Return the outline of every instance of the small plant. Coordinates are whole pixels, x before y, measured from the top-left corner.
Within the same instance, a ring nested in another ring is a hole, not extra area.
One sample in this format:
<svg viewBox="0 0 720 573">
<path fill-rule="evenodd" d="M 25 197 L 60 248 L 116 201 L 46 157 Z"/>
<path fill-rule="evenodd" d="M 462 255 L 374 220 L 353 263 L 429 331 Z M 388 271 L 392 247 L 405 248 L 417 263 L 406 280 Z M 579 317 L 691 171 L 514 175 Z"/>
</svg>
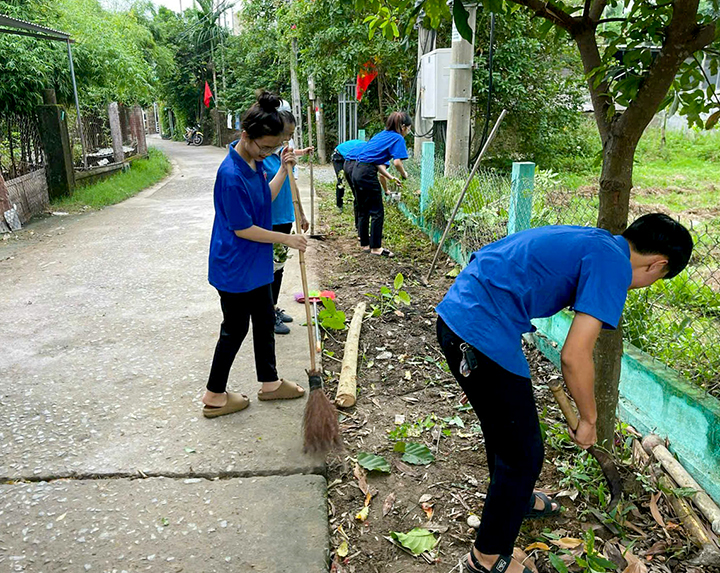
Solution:
<svg viewBox="0 0 720 573">
<path fill-rule="evenodd" d="M 371 316 L 376 317 L 390 313 L 399 311 L 401 305 L 409 306 L 412 303 L 409 295 L 406 291 L 401 290 L 404 283 L 404 276 L 400 272 L 395 277 L 392 291 L 389 287 L 382 285 L 379 296 L 366 292 L 366 296 L 378 300 L 378 304 L 372 304 Z"/>
<path fill-rule="evenodd" d="M 320 326 L 327 330 L 329 329 L 336 330 L 344 330 L 345 326 L 346 314 L 342 311 L 338 310 L 333 300 L 321 296 L 321 300 L 324 308 L 318 314 L 318 319 Z"/>
</svg>

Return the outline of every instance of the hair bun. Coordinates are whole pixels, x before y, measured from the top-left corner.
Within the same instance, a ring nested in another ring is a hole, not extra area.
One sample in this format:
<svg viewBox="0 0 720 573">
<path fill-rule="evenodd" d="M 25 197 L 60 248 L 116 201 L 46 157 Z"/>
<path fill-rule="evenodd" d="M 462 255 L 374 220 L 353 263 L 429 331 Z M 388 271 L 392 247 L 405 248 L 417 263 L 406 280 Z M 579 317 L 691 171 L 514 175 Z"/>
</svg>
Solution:
<svg viewBox="0 0 720 573">
<path fill-rule="evenodd" d="M 277 111 L 281 103 L 280 98 L 274 94 L 267 91 L 263 91 L 258 97 L 257 101 L 259 106 L 267 113 L 272 113 Z"/>
</svg>

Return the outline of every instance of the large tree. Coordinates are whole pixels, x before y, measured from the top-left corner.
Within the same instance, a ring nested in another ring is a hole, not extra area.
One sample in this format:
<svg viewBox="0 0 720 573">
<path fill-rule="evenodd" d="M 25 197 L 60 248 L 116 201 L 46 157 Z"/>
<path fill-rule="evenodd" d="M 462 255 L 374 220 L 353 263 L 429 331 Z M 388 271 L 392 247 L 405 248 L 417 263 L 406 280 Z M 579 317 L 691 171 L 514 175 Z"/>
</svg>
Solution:
<svg viewBox="0 0 720 573">
<path fill-rule="evenodd" d="M 625 4 L 612 0 L 586 0 L 579 2 L 556 0 L 483 0 L 484 9 L 501 14 L 519 7 L 544 20 L 547 30 L 566 34 L 574 42 L 581 60 L 602 145 L 602 165 L 600 179 L 598 226 L 615 233 L 623 231 L 627 225 L 635 151 L 642 134 L 656 113 L 672 101 L 671 88 L 678 94 L 682 112 L 687 115 L 691 123 L 702 124 L 700 113 L 718 106 L 712 83 L 700 89 L 705 73 L 696 55 L 716 40 L 718 28 L 717 1 L 701 5 L 699 0 L 626 0 Z M 596 397 L 598 405 L 598 436 L 601 443 L 611 443 L 614 432 L 622 351 L 622 336 L 620 330 L 603 332 L 596 347 Z M 368 21 L 372 29 L 382 29 L 386 35 L 398 35 L 420 17 L 429 25 L 436 26 L 441 19 L 451 14 L 444 0 L 355 0 L 362 9 L 370 9 L 377 15 Z M 457 28 L 465 38 L 473 32 L 467 26 L 466 0 L 455 0 L 452 10 Z M 718 118 L 714 113 L 710 123 Z"/>
</svg>

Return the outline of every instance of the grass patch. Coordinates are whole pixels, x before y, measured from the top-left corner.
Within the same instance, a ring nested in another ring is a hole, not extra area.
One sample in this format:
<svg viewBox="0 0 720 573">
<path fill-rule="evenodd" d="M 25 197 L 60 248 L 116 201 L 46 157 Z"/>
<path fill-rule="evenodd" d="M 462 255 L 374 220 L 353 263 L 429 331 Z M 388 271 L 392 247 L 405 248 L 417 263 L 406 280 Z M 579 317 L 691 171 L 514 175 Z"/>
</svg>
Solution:
<svg viewBox="0 0 720 573">
<path fill-rule="evenodd" d="M 153 185 L 165 177 L 171 169 L 171 164 L 163 152 L 151 146 L 148 159 L 140 159 L 133 162 L 129 171 L 114 175 L 107 179 L 91 185 L 77 188 L 72 195 L 60 198 L 52 202 L 53 209 L 71 212 L 81 211 L 90 208 L 97 209 L 118 203 Z"/>
</svg>

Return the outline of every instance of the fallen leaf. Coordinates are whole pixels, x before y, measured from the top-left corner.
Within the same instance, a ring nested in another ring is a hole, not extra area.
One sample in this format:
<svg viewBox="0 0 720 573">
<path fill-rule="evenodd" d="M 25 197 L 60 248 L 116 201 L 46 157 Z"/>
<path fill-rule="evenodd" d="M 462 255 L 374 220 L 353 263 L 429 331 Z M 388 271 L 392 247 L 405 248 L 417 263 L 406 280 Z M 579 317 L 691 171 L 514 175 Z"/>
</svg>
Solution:
<svg viewBox="0 0 720 573">
<path fill-rule="evenodd" d="M 539 549 L 545 551 L 549 551 L 550 547 L 546 544 L 542 542 L 534 542 L 525 548 L 524 551 L 527 553 L 532 551 L 536 549 Z"/>
<path fill-rule="evenodd" d="M 637 561 L 627 566 L 622 573 L 647 573 L 647 568 L 645 564 L 641 561 Z"/>
<path fill-rule="evenodd" d="M 646 556 L 651 555 L 655 555 L 662 554 L 666 552 L 668 548 L 668 542 L 660 540 L 653 544 L 645 553 Z"/>
<path fill-rule="evenodd" d="M 398 542 L 404 547 L 412 552 L 413 555 L 419 555 L 434 548 L 438 541 L 431 532 L 427 530 L 419 528 L 415 528 L 406 533 L 391 531 L 390 534 L 393 539 Z"/>
<path fill-rule="evenodd" d="M 363 494 L 367 495 L 369 491 L 369 487 L 367 483 L 366 473 L 356 462 L 353 474 L 357 480 L 359 489 L 363 492 Z"/>
<path fill-rule="evenodd" d="M 573 549 L 583 544 L 583 540 L 569 537 L 565 537 L 560 539 L 554 540 L 550 540 L 550 544 L 551 543 L 561 548 L 566 549 Z"/>
<path fill-rule="evenodd" d="M 412 376 L 411 372 L 409 370 L 404 372 L 404 377 L 406 380 L 411 380 Z"/>
<path fill-rule="evenodd" d="M 338 548 L 336 553 L 339 557 L 343 558 L 347 556 L 349 551 L 349 549 L 347 541 L 343 540 L 339 547 Z"/>
<path fill-rule="evenodd" d="M 395 493 L 390 493 L 386 498 L 383 504 L 382 511 L 383 516 L 385 516 L 392 510 L 396 498 Z"/>
<path fill-rule="evenodd" d="M 366 520 L 369 514 L 369 506 L 365 506 L 356 514 L 355 518 L 360 521 L 363 522 Z"/>
<path fill-rule="evenodd" d="M 423 494 L 419 499 L 419 503 L 423 503 L 428 502 L 432 499 L 433 496 L 430 494 Z"/>
<path fill-rule="evenodd" d="M 377 492 L 375 491 L 369 491 L 366 495 L 364 505 L 368 507 L 372 498 Z"/>
<path fill-rule="evenodd" d="M 432 518 L 434 512 L 433 505 L 429 503 L 425 502 L 426 503 L 421 503 L 421 507 L 425 513 L 427 517 L 427 519 L 429 522 Z"/>
<path fill-rule="evenodd" d="M 603 548 L 603 554 L 607 559 L 615 564 L 617 568 L 624 569 L 629 563 L 625 558 L 622 553 L 621 548 L 617 545 L 608 541 Z"/>
<path fill-rule="evenodd" d="M 666 526 L 664 520 L 661 515 L 657 503 L 657 501 L 661 494 L 661 492 L 656 492 L 658 493 L 653 494 L 650 500 L 649 505 L 650 511 L 652 516 L 657 523 L 664 529 Z"/>
</svg>

